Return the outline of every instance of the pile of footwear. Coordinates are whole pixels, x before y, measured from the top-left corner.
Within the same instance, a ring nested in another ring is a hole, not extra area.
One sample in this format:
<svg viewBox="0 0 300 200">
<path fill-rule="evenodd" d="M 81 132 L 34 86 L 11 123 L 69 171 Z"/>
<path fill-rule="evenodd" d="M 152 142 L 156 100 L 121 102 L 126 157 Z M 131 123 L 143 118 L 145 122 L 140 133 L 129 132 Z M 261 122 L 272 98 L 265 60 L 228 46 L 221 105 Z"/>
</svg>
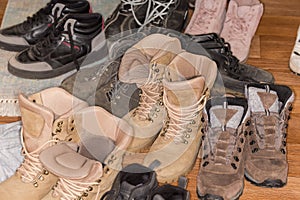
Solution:
<svg viewBox="0 0 300 200">
<path fill-rule="evenodd" d="M 100 13 L 92 13 L 90 3 L 85 0 L 51 0 L 46 6 L 22 23 L 0 30 L 0 48 L 19 52 L 8 61 L 8 72 L 23 78 L 40 79 L 55 77 L 75 69 L 77 72 L 63 80 L 60 87 L 52 87 L 28 96 L 19 94 L 19 103 L 22 120 L 22 153 L 24 159 L 15 174 L 0 184 L 0 195 L 2 199 L 27 200 L 72 200 L 79 199 L 128 200 L 133 199 L 150 200 L 190 200 L 190 194 L 186 189 L 187 180 L 185 176 L 192 170 L 198 157 L 201 161 L 197 184 L 198 199 L 239 199 L 244 189 L 244 177 L 253 184 L 264 187 L 283 187 L 287 182 L 288 168 L 286 142 L 288 122 L 294 98 L 294 92 L 287 86 L 274 84 L 274 78 L 271 73 L 240 61 L 247 57 L 250 44 L 262 14 L 262 4 L 258 1 L 230 0 L 226 14 L 227 1 L 196 0 L 194 14 L 186 29 L 188 9 L 195 4 L 189 0 L 122 0 L 110 17 L 105 22 Z M 297 52 L 290 60 L 295 63 Z M 178 182 L 179 187 L 169 185 Z"/>
</svg>

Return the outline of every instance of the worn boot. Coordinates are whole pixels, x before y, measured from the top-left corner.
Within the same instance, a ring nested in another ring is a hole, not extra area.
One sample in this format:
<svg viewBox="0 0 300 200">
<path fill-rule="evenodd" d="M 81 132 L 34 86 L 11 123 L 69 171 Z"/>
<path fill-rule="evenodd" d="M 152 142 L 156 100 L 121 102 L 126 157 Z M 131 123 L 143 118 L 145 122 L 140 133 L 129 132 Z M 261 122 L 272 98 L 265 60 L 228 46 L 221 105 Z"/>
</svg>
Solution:
<svg viewBox="0 0 300 200">
<path fill-rule="evenodd" d="M 162 100 L 163 87 L 162 82 L 164 75 L 165 68 L 181 50 L 180 42 L 178 39 L 159 34 L 154 34 L 146 37 L 127 51 L 122 60 L 119 71 L 119 78 L 122 82 L 129 83 L 136 83 L 142 92 L 140 96 L 139 106 L 123 117 L 127 122 L 133 126 L 134 132 L 134 137 L 132 143 L 129 148 L 129 151 L 137 152 L 151 145 L 162 127 L 165 114 L 165 109 Z"/>
<path fill-rule="evenodd" d="M 54 144 L 58 140 L 71 140 L 75 142 L 80 141 L 72 125 L 71 121 L 68 120 L 70 116 L 75 111 L 87 107 L 87 103 L 80 100 L 61 89 L 57 88 L 50 88 L 29 96 L 28 98 L 21 94 L 19 96 L 19 103 L 21 112 L 23 128 L 22 132 L 23 140 L 23 147 L 24 161 L 13 176 L 0 184 L 0 195 L 3 199 L 26 200 L 39 200 L 49 192 L 57 180 L 57 177 L 44 168 L 39 159 L 39 153 L 47 147 Z"/>
<path fill-rule="evenodd" d="M 192 168 L 196 159 L 200 146 L 202 133 L 200 131 L 202 110 L 209 95 L 209 90 L 212 86 L 216 77 L 217 67 L 213 61 L 206 57 L 183 52 L 176 57 L 168 67 L 166 73 L 166 80 L 164 80 L 164 94 L 163 99 L 167 112 L 167 116 L 164 120 L 163 127 L 158 137 L 151 147 L 149 152 L 146 156 L 143 163 L 146 167 L 154 164 L 152 163 L 157 163 L 155 170 L 157 174 L 158 181 L 163 183 L 177 181 L 178 177 L 184 175 L 189 172 Z"/>
<path fill-rule="evenodd" d="M 45 196 L 42 200 L 60 200 L 67 199 L 71 200 L 75 199 L 98 200 L 100 197 L 100 180 L 103 174 L 103 167 L 101 162 L 90 159 L 76 152 L 77 148 L 73 149 L 66 143 L 60 143 L 62 144 L 57 144 L 42 151 L 39 157 L 44 167 L 50 172 L 59 178 L 55 185 L 53 186 L 52 191 Z"/>
<path fill-rule="evenodd" d="M 251 124 L 247 133 L 246 157 L 245 164 L 245 177 L 252 183 L 258 186 L 269 187 L 281 187 L 285 185 L 287 181 L 287 176 L 288 170 L 286 142 L 289 114 L 292 108 L 292 103 L 294 100 L 294 94 L 290 88 L 286 86 L 280 85 L 256 84 L 251 84 L 247 86 L 245 95 L 248 99 L 248 103 L 251 113 Z"/>
<path fill-rule="evenodd" d="M 242 194 L 244 185 L 244 153 L 245 137 L 244 133 L 245 125 L 249 117 L 249 112 L 246 98 L 237 98 L 231 97 L 225 98 L 217 97 L 209 100 L 205 107 L 203 120 L 205 125 L 202 130 L 204 133 L 202 139 L 202 159 L 199 173 L 197 179 L 197 191 L 200 199 L 222 199 L 227 200 L 238 199 L 241 194 Z"/>
</svg>

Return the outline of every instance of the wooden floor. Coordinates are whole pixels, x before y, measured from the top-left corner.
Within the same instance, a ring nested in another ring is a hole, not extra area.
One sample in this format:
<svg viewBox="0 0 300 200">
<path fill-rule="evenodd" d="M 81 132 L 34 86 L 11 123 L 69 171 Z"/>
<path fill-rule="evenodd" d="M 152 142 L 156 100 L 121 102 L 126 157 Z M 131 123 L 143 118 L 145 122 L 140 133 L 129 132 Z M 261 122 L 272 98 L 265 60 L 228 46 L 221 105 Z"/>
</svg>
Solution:
<svg viewBox="0 0 300 200">
<path fill-rule="evenodd" d="M 295 96 L 294 109 L 292 112 L 288 132 L 288 151 L 289 175 L 288 184 L 284 187 L 280 189 L 272 189 L 260 188 L 250 184 L 245 180 L 245 188 L 241 200 L 249 199 L 255 199 L 259 200 L 268 199 L 289 199 L 293 200 L 300 199 L 300 127 L 299 123 L 300 119 L 300 77 L 290 72 L 288 65 L 290 55 L 295 41 L 297 29 L 300 24 L 300 0 L 291 0 L 287 1 L 281 0 L 261 0 L 264 4 L 265 10 L 260 24 L 252 43 L 251 51 L 248 63 L 272 72 L 278 84 L 285 84 L 289 86 L 294 90 Z M 188 176 L 189 180 L 188 189 L 191 192 L 192 200 L 197 199 L 196 192 L 196 178 L 199 168 L 199 160 L 198 160 L 193 170 Z M 7 0 L 0 0 L 0 22 L 7 2 Z M 14 121 L 19 118 L 9 118 L 1 117 L 0 122 L 5 123 L 10 121 Z"/>
</svg>

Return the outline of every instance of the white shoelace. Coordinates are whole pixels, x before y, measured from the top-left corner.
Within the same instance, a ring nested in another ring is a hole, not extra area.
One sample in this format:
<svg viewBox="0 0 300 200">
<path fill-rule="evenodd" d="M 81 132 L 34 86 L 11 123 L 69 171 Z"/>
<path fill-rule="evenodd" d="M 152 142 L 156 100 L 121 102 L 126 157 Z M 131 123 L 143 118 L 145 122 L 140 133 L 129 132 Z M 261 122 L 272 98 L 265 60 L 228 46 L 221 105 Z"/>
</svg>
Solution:
<svg viewBox="0 0 300 200">
<path fill-rule="evenodd" d="M 147 81 L 141 88 L 142 92 L 140 96 L 139 106 L 136 109 L 134 113 L 136 115 L 140 118 L 146 120 L 148 119 L 151 120 L 151 116 L 149 116 L 150 112 L 152 111 L 153 107 L 162 97 L 163 89 L 162 84 L 159 79 L 158 81 L 159 72 L 155 68 L 156 64 L 153 64 L 152 68 L 150 71 L 149 77 Z"/>
<path fill-rule="evenodd" d="M 147 2 L 147 1 L 135 0 L 122 0 L 123 3 L 131 6 L 131 10 L 133 14 L 133 16 L 137 24 L 142 28 L 144 27 L 158 18 L 162 20 L 164 19 L 164 18 L 168 13 L 170 6 L 176 2 L 176 0 L 171 0 L 164 2 L 162 2 L 158 0 L 148 0 L 148 5 L 148 6 L 144 22 L 140 22 L 135 13 L 133 9 L 133 6 L 145 4 L 143 3 Z"/>
<path fill-rule="evenodd" d="M 43 171 L 43 166 L 39 159 L 39 154 L 41 150 L 48 146 L 57 142 L 57 140 L 50 140 L 44 144 L 34 151 L 29 153 L 26 148 L 23 139 L 22 140 L 21 142 L 23 147 L 24 160 L 20 167 L 19 166 L 18 171 L 21 175 L 23 181 L 28 183 L 36 181 L 37 177 L 38 179 L 37 175 L 40 174 L 42 175 Z M 21 137 L 22 139 L 23 137 L 23 136 Z M 23 134 L 23 129 L 22 132 Z"/>
<path fill-rule="evenodd" d="M 98 186 L 97 194 L 95 198 L 95 199 L 99 199 L 100 188 L 98 182 L 88 182 L 84 183 L 80 181 L 76 181 L 68 179 L 60 178 L 57 183 L 57 185 L 58 186 L 54 187 L 54 193 L 58 194 L 60 195 L 60 199 L 63 200 L 77 199 L 77 198 L 82 196 L 84 194 L 82 193 L 88 192 L 90 187 L 94 186 Z"/>
<path fill-rule="evenodd" d="M 146 3 L 148 1 L 142 0 L 121 0 L 121 3 L 125 6 L 126 5 L 130 5 L 131 7 L 132 8 L 128 11 L 133 11 L 133 7 L 136 6 L 141 5 Z"/>
<path fill-rule="evenodd" d="M 187 136 L 183 134 L 187 133 L 188 135 L 190 131 L 193 131 L 188 129 L 189 124 L 193 124 L 197 122 L 195 120 L 199 114 L 203 109 L 206 103 L 207 99 L 206 95 L 204 95 L 194 104 L 190 106 L 186 107 L 181 107 L 178 109 L 173 109 L 169 102 L 167 100 L 166 94 L 164 94 L 164 103 L 167 109 L 170 120 L 168 124 L 167 125 L 166 133 L 165 134 L 165 138 L 168 139 L 173 137 L 175 143 L 180 143 L 180 142 L 184 143 L 187 141 L 183 138 Z"/>
<path fill-rule="evenodd" d="M 141 87 L 142 91 L 140 98 L 139 106 L 136 108 L 135 113 L 137 115 L 142 119 L 146 120 L 147 119 L 151 119 L 151 117 L 149 115 L 154 106 L 161 97 L 161 94 L 162 90 L 160 85 L 156 83 L 151 83 L 151 82 Z"/>
</svg>

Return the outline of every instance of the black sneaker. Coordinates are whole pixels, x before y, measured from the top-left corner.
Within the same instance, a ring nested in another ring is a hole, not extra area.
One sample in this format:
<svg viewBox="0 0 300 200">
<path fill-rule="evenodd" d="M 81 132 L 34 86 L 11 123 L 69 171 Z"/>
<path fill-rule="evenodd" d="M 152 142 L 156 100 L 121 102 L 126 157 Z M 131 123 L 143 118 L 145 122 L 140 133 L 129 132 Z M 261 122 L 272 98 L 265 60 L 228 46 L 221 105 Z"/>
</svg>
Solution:
<svg viewBox="0 0 300 200">
<path fill-rule="evenodd" d="M 121 2 L 111 16 L 105 21 L 106 27 L 106 37 L 108 38 L 114 35 L 128 30 L 137 29 L 149 26 L 164 27 L 162 28 L 172 29 L 181 32 L 184 28 L 187 17 L 188 9 L 188 0 L 143 0 L 137 1 L 131 0 L 127 0 Z"/>
<path fill-rule="evenodd" d="M 8 65 L 8 71 L 17 76 L 24 78 L 38 79 L 51 78 L 65 73 L 75 69 L 79 70 L 80 66 L 90 52 L 98 52 L 97 55 L 99 60 L 107 56 L 104 50 L 106 49 L 104 32 L 102 32 L 103 26 L 103 21 L 102 16 L 98 13 L 90 13 L 86 14 L 69 14 L 64 17 L 47 37 L 36 44 L 31 46 L 10 59 Z M 86 60 L 84 64 L 88 64 Z M 101 52 L 103 55 L 99 56 Z"/>
<path fill-rule="evenodd" d="M 30 17 L 29 17 L 23 22 L 19 24 L 0 30 L 0 48 L 5 50 L 12 51 L 21 51 L 25 49 L 31 45 L 35 44 L 50 33 L 52 26 L 56 24 L 58 20 L 68 13 L 89 13 L 91 9 L 88 1 L 84 0 L 51 0 L 45 7 L 40 9 L 40 10 Z"/>
<path fill-rule="evenodd" d="M 244 93 L 244 89 L 246 84 L 253 83 L 274 83 L 274 78 L 271 73 L 257 67 L 246 64 L 240 63 L 238 59 L 232 54 L 231 49 L 229 43 L 226 43 L 223 38 L 221 38 L 216 34 L 206 34 L 195 36 L 191 36 L 192 40 L 196 42 L 201 44 L 206 50 L 214 61 L 217 63 L 218 69 L 221 75 L 220 80 L 224 84 L 225 88 L 232 92 L 242 94 Z"/>
<path fill-rule="evenodd" d="M 190 195 L 189 191 L 186 190 L 187 182 L 187 178 L 185 177 L 179 177 L 178 186 L 175 186 L 168 184 L 157 187 L 156 189 L 152 191 L 151 196 L 149 200 L 190 200 Z"/>
<path fill-rule="evenodd" d="M 101 200 L 129 200 L 133 199 L 142 200 L 148 200 L 153 189 L 157 187 L 158 183 L 157 181 L 155 172 L 149 168 L 143 166 L 139 164 L 130 164 L 121 171 L 118 174 L 112 186 L 111 190 L 102 196 Z"/>
</svg>

